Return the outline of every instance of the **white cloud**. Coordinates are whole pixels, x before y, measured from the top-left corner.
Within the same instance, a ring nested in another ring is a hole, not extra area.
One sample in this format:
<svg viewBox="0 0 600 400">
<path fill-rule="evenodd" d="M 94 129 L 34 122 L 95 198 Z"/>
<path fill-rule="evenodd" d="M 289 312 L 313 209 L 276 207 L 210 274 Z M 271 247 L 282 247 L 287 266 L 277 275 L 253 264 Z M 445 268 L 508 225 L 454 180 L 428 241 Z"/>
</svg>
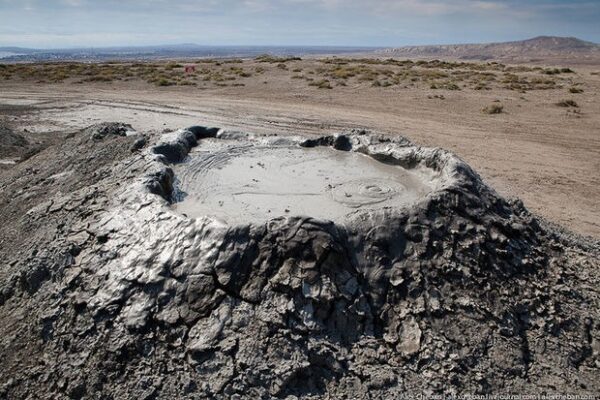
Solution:
<svg viewBox="0 0 600 400">
<path fill-rule="evenodd" d="M 84 4 L 83 0 L 61 0 L 61 3 L 67 6 L 76 7 L 82 6 Z"/>
<path fill-rule="evenodd" d="M 596 22 L 600 19 L 600 3 L 596 0 L 576 0 L 559 2 L 554 0 L 0 0 L 0 45 L 57 46 L 194 42 L 205 44 L 327 44 L 392 45 L 475 41 L 508 40 L 543 34 L 582 36 L 589 40 L 600 40 Z"/>
</svg>

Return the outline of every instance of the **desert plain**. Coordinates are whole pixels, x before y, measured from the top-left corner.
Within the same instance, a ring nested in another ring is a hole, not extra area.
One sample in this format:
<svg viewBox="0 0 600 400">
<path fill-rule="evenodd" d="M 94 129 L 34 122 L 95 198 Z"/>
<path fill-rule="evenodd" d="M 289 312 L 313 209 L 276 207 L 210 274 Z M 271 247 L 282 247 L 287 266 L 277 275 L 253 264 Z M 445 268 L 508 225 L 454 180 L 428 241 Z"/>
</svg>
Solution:
<svg viewBox="0 0 600 400">
<path fill-rule="evenodd" d="M 511 64 L 489 61 L 415 60 L 358 55 L 354 57 L 283 57 L 267 56 L 245 59 L 211 59 L 138 62 L 14 64 L 0 65 L 0 117 L 2 122 L 34 143 L 52 141 L 65 132 L 80 129 L 98 122 L 115 121 L 127 123 L 140 132 L 171 130 L 198 123 L 259 133 L 324 135 L 351 129 L 362 129 L 390 135 L 402 135 L 421 145 L 446 148 L 460 156 L 503 196 L 520 198 L 531 211 L 576 233 L 596 238 L 600 237 L 600 178 L 598 174 L 600 167 L 600 65 L 564 60 L 550 66 L 542 62 Z M 185 73 L 185 66 L 194 66 L 194 71 Z M 10 173 L 10 166 L 5 165 L 2 173 Z M 11 160 L 12 154 L 3 154 L 4 159 Z"/>
</svg>

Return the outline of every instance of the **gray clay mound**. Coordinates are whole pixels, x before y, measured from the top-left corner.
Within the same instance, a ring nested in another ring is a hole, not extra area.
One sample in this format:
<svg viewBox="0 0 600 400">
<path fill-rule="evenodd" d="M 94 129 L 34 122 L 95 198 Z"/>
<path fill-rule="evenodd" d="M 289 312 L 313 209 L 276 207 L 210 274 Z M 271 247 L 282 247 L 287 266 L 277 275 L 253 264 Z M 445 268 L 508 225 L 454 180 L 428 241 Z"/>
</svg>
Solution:
<svg viewBox="0 0 600 400">
<path fill-rule="evenodd" d="M 8 163 L 11 159 L 18 159 L 26 150 L 29 145 L 29 141 L 24 137 L 11 129 L 0 121 L 0 165 L 4 162 Z"/>
<path fill-rule="evenodd" d="M 65 256 L 46 261 L 43 279 L 20 274 L 13 289 L 3 291 L 3 308 L 26 301 L 43 310 L 38 331 L 44 348 L 39 367 L 12 375 L 18 378 L 4 388 L 5 395 L 51 398 L 65 393 L 74 398 L 241 398 L 247 399 L 310 398 L 389 399 L 406 395 L 512 393 L 596 393 L 600 390 L 598 291 L 592 284 L 598 265 L 595 250 L 568 243 L 557 233 L 543 226 L 518 202 L 508 202 L 486 185 L 468 165 L 448 151 L 418 147 L 401 138 L 390 139 L 358 132 L 319 138 L 252 137 L 211 128 L 193 127 L 164 136 L 158 143 L 113 167 L 105 182 L 122 181 L 109 195 L 109 205 L 94 213 L 80 213 L 63 242 Z M 37 290 L 21 291 L 17 282 L 33 282 Z"/>
</svg>

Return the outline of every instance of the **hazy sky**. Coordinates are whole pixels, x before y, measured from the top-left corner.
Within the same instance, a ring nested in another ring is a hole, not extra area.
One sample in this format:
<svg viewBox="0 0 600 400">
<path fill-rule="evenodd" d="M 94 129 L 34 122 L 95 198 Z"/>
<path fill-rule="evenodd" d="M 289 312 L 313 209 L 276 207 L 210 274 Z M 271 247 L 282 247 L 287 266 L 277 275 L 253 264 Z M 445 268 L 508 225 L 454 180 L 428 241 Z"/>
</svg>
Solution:
<svg viewBox="0 0 600 400">
<path fill-rule="evenodd" d="M 0 0 L 0 47 L 9 45 L 50 48 L 83 46 L 142 45 L 188 43 L 212 45 L 339 45 L 394 46 L 414 44 L 458 43 L 515 40 L 541 35 L 575 36 L 600 43 L 600 0 L 577 0 L 567 1 L 543 0 L 251 0 Z"/>
</svg>

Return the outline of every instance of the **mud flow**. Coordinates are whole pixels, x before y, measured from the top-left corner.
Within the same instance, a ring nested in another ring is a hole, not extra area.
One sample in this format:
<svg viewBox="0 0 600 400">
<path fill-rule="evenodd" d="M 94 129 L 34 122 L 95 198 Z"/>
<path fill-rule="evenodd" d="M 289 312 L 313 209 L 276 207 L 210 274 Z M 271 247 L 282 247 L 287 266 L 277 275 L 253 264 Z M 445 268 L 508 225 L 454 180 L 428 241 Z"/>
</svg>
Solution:
<svg viewBox="0 0 600 400">
<path fill-rule="evenodd" d="M 173 205 L 176 210 L 190 217 L 210 216 L 231 223 L 242 223 L 263 221 L 280 216 L 307 216 L 341 222 L 350 214 L 358 210 L 405 206 L 414 203 L 429 193 L 432 189 L 434 179 L 431 171 L 424 167 L 409 170 L 399 166 L 386 164 L 360 153 L 336 150 L 330 147 L 307 148 L 287 145 L 275 146 L 256 145 L 213 139 L 204 141 L 190 155 L 189 160 L 178 166 L 175 172 L 179 180 L 180 200 Z"/>
</svg>

